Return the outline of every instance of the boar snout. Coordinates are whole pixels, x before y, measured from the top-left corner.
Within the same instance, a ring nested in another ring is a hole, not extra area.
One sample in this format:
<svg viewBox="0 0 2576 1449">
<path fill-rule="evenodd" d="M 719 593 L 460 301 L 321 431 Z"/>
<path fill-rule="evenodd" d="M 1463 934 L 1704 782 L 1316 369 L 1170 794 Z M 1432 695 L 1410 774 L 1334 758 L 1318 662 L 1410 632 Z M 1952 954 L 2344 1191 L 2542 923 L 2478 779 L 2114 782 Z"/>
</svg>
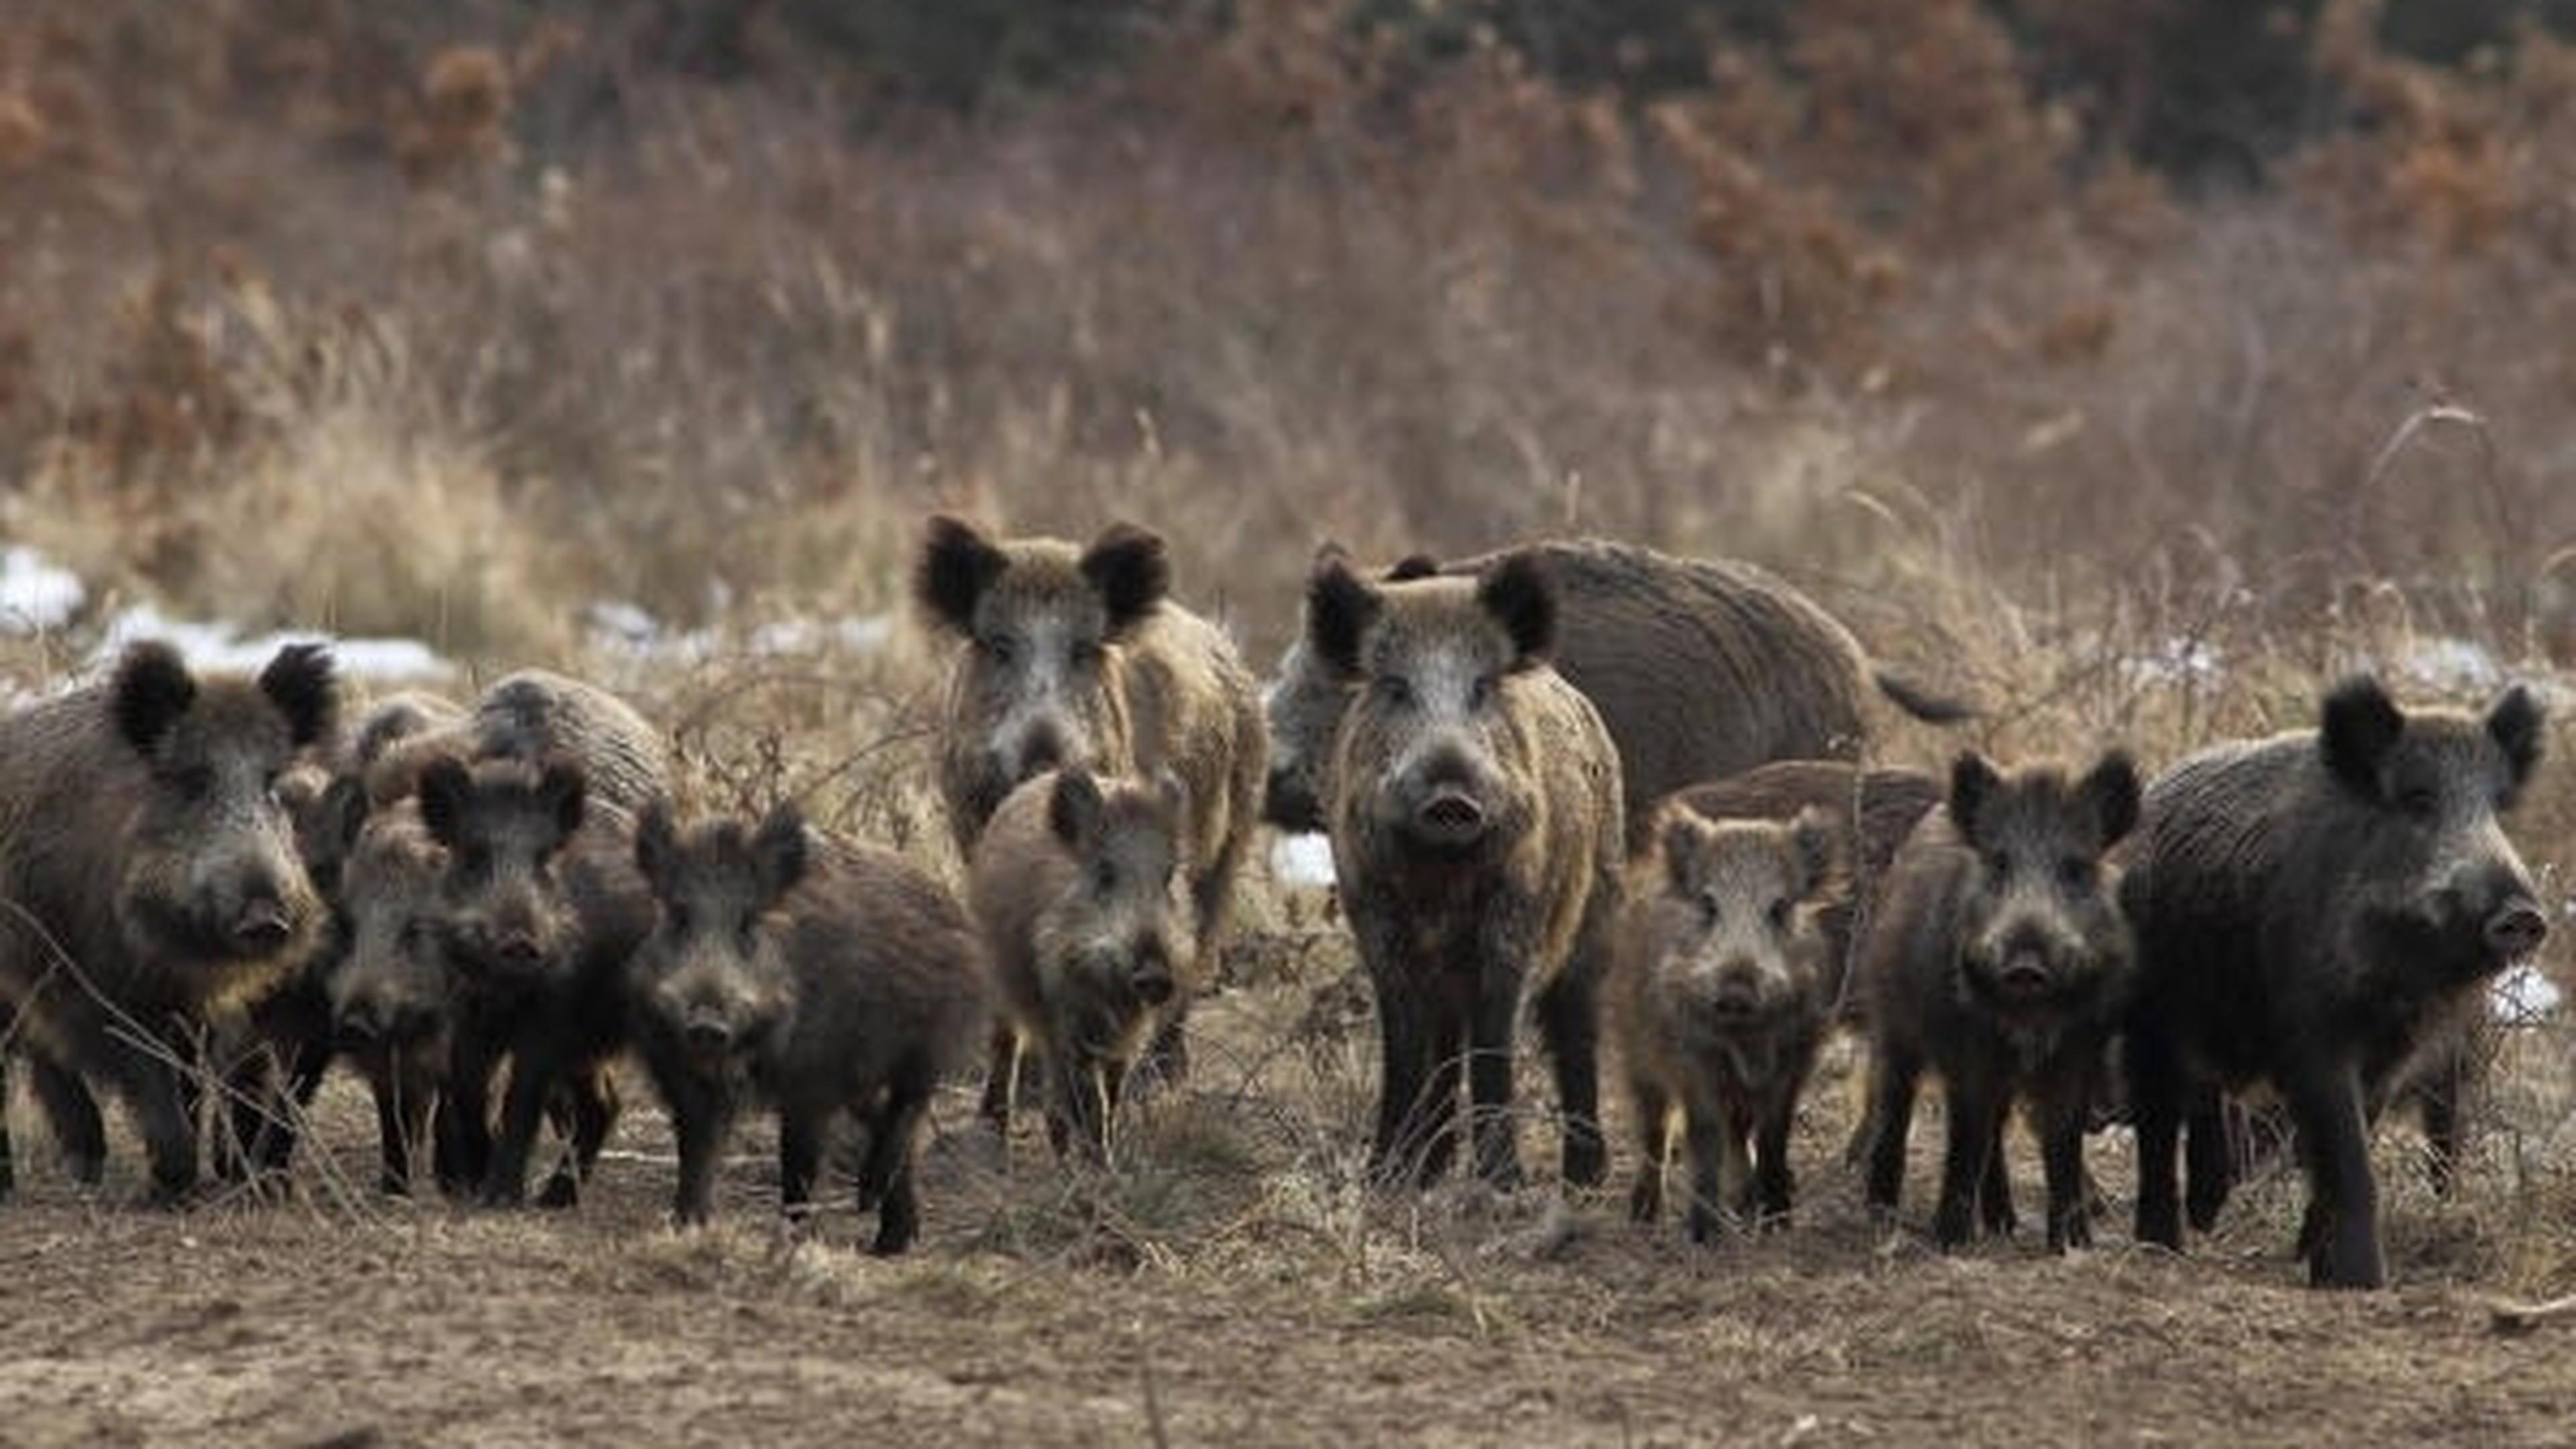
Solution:
<svg viewBox="0 0 2576 1449">
<path fill-rule="evenodd" d="M 1136 999 L 1148 1006 L 1159 1007 L 1170 1001 L 1177 991 L 1177 983 L 1167 951 L 1160 943 L 1149 943 L 1137 950 L 1130 979 Z"/>
<path fill-rule="evenodd" d="M 1453 786 L 1435 790 L 1416 809 L 1414 817 L 1416 832 L 1426 840 L 1449 845 L 1470 845 L 1483 835 L 1487 813 L 1480 803 L 1462 789 Z"/>
<path fill-rule="evenodd" d="M 2526 897 L 2514 897 L 2509 899 L 2485 921 L 2484 936 L 2489 948 L 2500 957 L 2509 960 L 2520 960 L 2534 954 L 2544 942 L 2548 933 L 2547 921 L 2535 902 Z"/>
<path fill-rule="evenodd" d="M 726 1052 L 732 1044 L 734 1035 L 732 1027 L 722 1020 L 706 1015 L 698 1015 L 687 1021 L 683 1031 L 684 1040 L 692 1051 L 705 1056 L 719 1056 Z"/>
<path fill-rule="evenodd" d="M 246 952 L 264 954 L 283 948 L 293 936 L 293 928 L 284 903 L 273 889 L 254 891 L 236 914 L 231 926 L 231 935 L 238 946 Z"/>
<path fill-rule="evenodd" d="M 1707 1008 L 1712 1017 L 1722 1022 L 1740 1022 L 1758 1014 L 1762 997 L 1762 972 L 1758 964 L 1748 958 L 1737 958 L 1720 965 L 1707 998 Z"/>
</svg>

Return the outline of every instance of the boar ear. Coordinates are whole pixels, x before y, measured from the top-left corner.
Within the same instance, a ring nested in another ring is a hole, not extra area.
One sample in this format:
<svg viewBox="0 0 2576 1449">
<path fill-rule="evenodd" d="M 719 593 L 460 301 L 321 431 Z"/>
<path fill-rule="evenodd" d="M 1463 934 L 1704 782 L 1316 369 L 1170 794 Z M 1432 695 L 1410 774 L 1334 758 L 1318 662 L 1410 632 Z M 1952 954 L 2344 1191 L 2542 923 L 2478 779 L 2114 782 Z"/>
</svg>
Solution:
<svg viewBox="0 0 2576 1449">
<path fill-rule="evenodd" d="M 1709 826 L 1707 819 L 1685 805 L 1675 803 L 1664 810 L 1657 829 L 1657 843 L 1670 888 L 1677 894 L 1690 895 L 1696 888 L 1693 876 L 1699 858 L 1701 841 Z"/>
<path fill-rule="evenodd" d="M 436 754 L 419 771 L 414 788 L 423 823 L 434 841 L 451 849 L 456 848 L 465 810 L 473 789 L 472 775 L 462 760 L 448 754 Z"/>
<path fill-rule="evenodd" d="M 121 737 L 138 753 L 150 755 L 176 721 L 189 709 L 196 695 L 196 683 L 175 648 L 161 641 L 145 641 L 128 646 L 119 660 L 111 687 L 112 714 Z"/>
<path fill-rule="evenodd" d="M 809 864 L 807 832 L 801 809 L 792 801 L 783 801 L 774 806 L 762 820 L 748 846 L 762 890 L 772 903 L 785 896 L 805 878 Z"/>
<path fill-rule="evenodd" d="M 2364 675 L 2350 678 L 2335 687 L 2322 701 L 2319 745 L 2324 764 L 2335 778 L 2354 792 L 2374 798 L 2382 794 L 2381 765 L 2405 728 L 2405 718 L 2376 678 Z"/>
<path fill-rule="evenodd" d="M 586 813 L 586 777 L 581 765 L 570 759 L 558 756 L 549 758 L 541 768 L 537 788 L 539 799 L 551 810 L 557 830 L 557 843 L 570 839 L 581 827 Z"/>
<path fill-rule="evenodd" d="M 1171 571 L 1164 539 L 1152 531 L 1122 522 L 1112 524 L 1091 543 L 1079 560 L 1079 570 L 1107 604 L 1109 634 L 1114 638 L 1129 631 L 1164 600 L 1170 589 Z"/>
<path fill-rule="evenodd" d="M 289 644 L 280 648 L 258 677 L 258 685 L 288 720 L 291 741 L 298 747 L 308 746 L 333 734 L 337 724 L 338 694 L 332 657 L 324 644 L 307 642 Z"/>
<path fill-rule="evenodd" d="M 1098 782 L 1088 769 L 1077 766 L 1060 771 L 1050 799 L 1048 817 L 1049 827 L 1064 845 L 1077 849 L 1095 833 L 1104 807 Z"/>
<path fill-rule="evenodd" d="M 1440 568 L 1438 560 L 1430 554 L 1417 552 L 1400 559 L 1387 570 L 1383 581 L 1390 583 L 1410 582 L 1437 576 Z"/>
<path fill-rule="evenodd" d="M 2134 763 L 2124 751 L 2108 752 L 2078 786 L 2078 795 L 2093 815 L 2100 845 L 2105 851 L 2126 837 L 2138 822 L 2141 800 L 2141 783 Z"/>
<path fill-rule="evenodd" d="M 1972 842 L 1977 840 L 1981 814 L 2002 782 L 1999 773 L 1985 757 L 1973 750 L 1961 752 L 1953 764 L 1947 804 L 1955 826 L 1962 839 Z"/>
<path fill-rule="evenodd" d="M 1515 669 L 1542 661 L 1554 647 L 1557 604 L 1552 580 L 1537 556 L 1526 551 L 1515 551 L 1487 569 L 1478 583 L 1477 600 L 1503 627 L 1516 649 Z"/>
<path fill-rule="evenodd" d="M 2517 684 L 2509 688 L 2489 709 L 2484 723 L 2488 734 L 2504 752 L 2516 793 L 2527 781 L 2543 755 L 2545 714 L 2541 701 L 2525 686 Z"/>
<path fill-rule="evenodd" d="M 666 895 L 670 872 L 675 862 L 678 840 L 668 801 L 657 795 L 646 802 L 637 818 L 634 845 L 636 867 L 656 896 Z"/>
<path fill-rule="evenodd" d="M 913 585 L 916 602 L 932 620 L 961 635 L 971 633 L 976 605 L 985 592 L 1008 569 L 1008 556 L 970 523 L 950 515 L 934 514 L 928 522 L 923 547 L 915 568 Z"/>
<path fill-rule="evenodd" d="M 341 774 L 332 778 L 326 786 L 316 805 L 327 838 L 344 850 L 352 848 L 363 829 L 369 814 L 370 801 L 363 778 L 355 774 Z"/>
<path fill-rule="evenodd" d="M 1360 674 L 1360 647 L 1362 639 L 1382 608 L 1381 596 L 1352 572 L 1345 561 L 1337 557 L 1324 562 L 1309 579 L 1306 628 L 1308 642 L 1333 675 L 1344 682 Z"/>
<path fill-rule="evenodd" d="M 1791 893 L 1798 899 L 1811 899 L 1825 891 L 1842 872 L 1843 832 L 1834 817 L 1825 809 L 1813 805 L 1801 809 L 1789 823 L 1789 838 L 1800 873 Z"/>
</svg>

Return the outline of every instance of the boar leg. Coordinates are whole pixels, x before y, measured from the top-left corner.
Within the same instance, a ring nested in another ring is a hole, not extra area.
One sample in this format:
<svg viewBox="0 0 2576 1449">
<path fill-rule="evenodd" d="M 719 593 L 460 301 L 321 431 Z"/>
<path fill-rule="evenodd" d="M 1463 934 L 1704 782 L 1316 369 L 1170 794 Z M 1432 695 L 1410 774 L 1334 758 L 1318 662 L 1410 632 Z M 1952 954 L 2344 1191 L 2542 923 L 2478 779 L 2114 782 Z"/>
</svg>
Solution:
<svg viewBox="0 0 2576 1449">
<path fill-rule="evenodd" d="M 454 1048 L 447 1086 L 437 1109 L 435 1172 L 441 1190 L 459 1198 L 475 1192 L 490 1169 L 493 1147 L 490 1128 L 489 1091 L 498 1056 L 490 1043 L 461 1036 Z"/>
<path fill-rule="evenodd" d="M 1934 1222 L 1935 1242 L 1946 1251 L 1966 1244 L 1973 1235 L 1978 1200 L 2000 1132 L 2000 1118 L 2008 1111 L 2009 1097 L 1994 1084 L 1970 1072 L 1953 1072 L 1948 1083 L 1947 1147 L 1941 1189 Z"/>
<path fill-rule="evenodd" d="M 1483 972 L 1472 1008 L 1467 1043 L 1474 1167 L 1478 1175 L 1497 1189 L 1509 1191 L 1521 1182 L 1513 1114 L 1513 1052 L 1522 974 L 1517 964 L 1496 964 Z"/>
<path fill-rule="evenodd" d="M 1726 1112 L 1711 1109 L 1715 1104 L 1701 1102 L 1685 1110 L 1685 1134 L 1691 1163 L 1692 1191 L 1686 1224 L 1692 1242 L 1705 1243 L 1721 1235 L 1734 1205 L 1735 1188 L 1743 1175 L 1738 1161 L 1744 1146 Z"/>
<path fill-rule="evenodd" d="M 2309 1179 L 2313 1240 L 2308 1253 L 2312 1285 L 2323 1287 L 2376 1289 L 2385 1283 L 2385 1270 L 2378 1238 L 2375 1183 L 2370 1166 L 2360 1084 L 2349 1064 L 2300 1071 L 2286 1087 Z"/>
<path fill-rule="evenodd" d="M 2041 1140 L 2047 1195 L 2047 1240 L 2052 1252 L 2090 1246 L 2091 1213 L 2088 1201 L 2089 1182 L 2084 1169 L 2083 1144 L 2089 1116 L 2089 1090 L 2084 1067 L 2070 1071 L 2063 1064 L 2040 1084 L 2034 1115 Z"/>
<path fill-rule="evenodd" d="M 1165 1017 L 1148 1047 L 1143 1064 L 1150 1085 L 1166 1088 L 1177 1087 L 1185 1080 L 1190 1066 L 1186 1035 L 1187 998 L 1179 996 L 1166 1008 Z"/>
<path fill-rule="evenodd" d="M 67 1173 L 78 1183 L 94 1187 L 102 1178 L 106 1151 L 104 1122 L 97 1101 L 80 1075 L 48 1059 L 39 1056 L 28 1058 L 30 1084 L 45 1116 Z"/>
<path fill-rule="evenodd" d="M 705 1225 L 711 1215 L 713 1183 L 718 1160 L 731 1124 L 734 1106 L 720 1085 L 692 1079 L 683 1084 L 675 1082 L 669 1094 L 678 1156 L 678 1179 L 674 1195 L 673 1218 L 681 1226 Z"/>
<path fill-rule="evenodd" d="M 575 1073 L 550 1100 L 548 1113 L 569 1142 L 538 1199 L 539 1206 L 558 1208 L 577 1206 L 580 1187 L 589 1177 L 621 1106 L 605 1065 L 597 1063 Z"/>
<path fill-rule="evenodd" d="M 912 1169 L 913 1148 L 934 1084 L 914 1073 L 912 1079 L 901 1078 L 890 1084 L 868 1122 L 869 1146 L 858 1175 L 857 1196 L 859 1212 L 877 1211 L 878 1231 L 871 1250 L 882 1257 L 900 1253 L 909 1247 L 918 1233 L 919 1211 Z"/>
<path fill-rule="evenodd" d="M 152 1180 L 145 1201 L 153 1207 L 182 1206 L 197 1185 L 198 1161 L 196 1122 L 186 1072 L 126 1048 L 116 1053 L 122 1088 L 145 1146 Z"/>
<path fill-rule="evenodd" d="M 798 1103 L 781 1108 L 779 1128 L 779 1152 L 782 1213 L 792 1222 L 803 1222 L 814 1208 L 814 1189 L 819 1177 L 829 1116 Z"/>
<path fill-rule="evenodd" d="M 1786 1227 L 1792 1211 L 1794 1180 L 1789 1158 L 1789 1143 L 1794 1124 L 1798 1082 L 1795 1077 L 1777 1084 L 1763 1102 L 1756 1128 L 1756 1162 L 1753 1200 L 1759 1222 L 1766 1230 Z"/>
<path fill-rule="evenodd" d="M 1379 1106 L 1371 1156 L 1371 1176 L 1384 1188 L 1419 1180 L 1417 1121 L 1423 1116 L 1436 1046 L 1429 1007 L 1418 987 L 1400 975 L 1398 971 L 1372 970 L 1378 1010 L 1382 1067 Z"/>
<path fill-rule="evenodd" d="M 2453 1197 L 2465 1142 L 2465 1121 L 2462 1109 L 2470 1067 L 2468 1054 L 2457 1051 L 2436 1064 L 2425 1077 L 2415 1083 L 2413 1089 L 2426 1142 L 2426 1175 L 2436 1198 L 2447 1201 Z"/>
<path fill-rule="evenodd" d="M 1019 1030 L 1008 1019 L 996 1019 L 988 1039 L 988 1066 L 979 1114 L 1000 1140 L 1007 1144 L 1011 1117 L 1020 1085 L 1020 1073 L 1024 1054 Z"/>
<path fill-rule="evenodd" d="M 2185 1124 L 2185 1209 L 2190 1226 L 2201 1232 L 2210 1232 L 2231 1192 L 2236 1174 L 2236 1154 L 2230 1143 L 2227 1102 L 2216 1087 L 2203 1087 L 2196 1092 Z"/>
<path fill-rule="evenodd" d="M 2130 1078 L 2129 1101 L 2134 1123 L 2137 1165 L 2136 1241 L 2180 1251 L 2182 1247 L 2181 1216 L 2175 1158 L 2186 1085 L 2179 1078 L 2179 1066 L 2159 1032 L 2133 1028 L 2124 1053 Z M 2195 1141 L 2201 1136 L 2199 1115 L 2195 1112 Z"/>
<path fill-rule="evenodd" d="M 1587 957 L 1581 952 L 1540 994 L 1535 1005 L 1539 1024 L 1554 1069 L 1562 1134 L 1562 1173 L 1568 1184 L 1596 1186 L 1606 1178 L 1607 1154 L 1599 1122 L 1597 977 L 1589 970 Z"/>
<path fill-rule="evenodd" d="M 1866 1201 L 1873 1207 L 1891 1213 L 1898 1207 L 1905 1166 L 1906 1150 L 1917 1087 L 1922 1068 L 1918 1057 L 1882 1047 L 1871 1066 L 1871 1103 L 1866 1121 L 1874 1124 L 1871 1134 Z"/>
<path fill-rule="evenodd" d="M 565 1074 L 566 1063 L 544 1043 L 522 1042 L 514 1056 L 509 1088 L 503 1101 L 500 1126 L 479 1194 L 483 1207 L 517 1207 L 525 1201 L 527 1165 L 548 1103 Z"/>
<path fill-rule="evenodd" d="M 1671 1141 L 1671 1102 L 1661 1085 L 1641 1075 L 1632 1075 L 1631 1086 L 1642 1155 L 1630 1201 L 1630 1217 L 1633 1222 L 1650 1224 L 1659 1220 Z"/>
<path fill-rule="evenodd" d="M 1069 1045 L 1055 1065 L 1054 1113 L 1049 1127 L 1059 1156 L 1078 1144 L 1094 1164 L 1107 1163 L 1107 1114 L 1102 1067 L 1097 1060 Z"/>
<path fill-rule="evenodd" d="M 1999 1103 L 1994 1114 L 1984 1168 L 1978 1187 L 1978 1204 L 1983 1225 L 1989 1236 L 2009 1238 L 2018 1226 L 2010 1182 L 2005 1137 L 2011 1116 L 2009 1091 L 1998 1090 Z"/>
</svg>

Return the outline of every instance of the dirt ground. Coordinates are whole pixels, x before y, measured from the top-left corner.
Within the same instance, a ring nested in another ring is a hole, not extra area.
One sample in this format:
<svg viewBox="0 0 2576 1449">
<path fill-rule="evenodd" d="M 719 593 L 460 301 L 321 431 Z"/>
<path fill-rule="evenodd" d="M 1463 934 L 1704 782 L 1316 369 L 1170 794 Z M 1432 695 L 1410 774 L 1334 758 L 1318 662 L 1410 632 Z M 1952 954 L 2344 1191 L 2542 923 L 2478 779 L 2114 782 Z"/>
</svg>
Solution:
<svg viewBox="0 0 2576 1449">
<path fill-rule="evenodd" d="M 2490 1329 L 2489 1301 L 2576 1291 L 2576 1175 L 2567 1171 L 2564 1043 L 2536 1036 L 2513 1056 L 2463 1197 L 2436 1204 L 2413 1172 L 2410 1129 L 2382 1132 L 2394 1291 L 2355 1296 L 2309 1293 L 2287 1250 L 2299 1189 L 2282 1174 L 2249 1185 L 2215 1236 L 2182 1260 L 2126 1244 L 2126 1141 L 2098 1138 L 2093 1159 L 2116 1202 L 2097 1250 L 2053 1261 L 2031 1235 L 1945 1260 L 1922 1238 L 1941 1118 L 1920 1114 L 1903 1222 L 1873 1226 L 1838 1155 L 1851 1095 L 1830 1071 L 1811 1095 L 1799 1145 L 1801 1204 L 1793 1231 L 1703 1248 L 1623 1220 L 1634 1150 L 1618 1155 L 1609 1194 L 1561 1203 L 1548 1170 L 1510 1200 L 1456 1187 L 1401 1200 L 1358 1190 L 1371 1035 L 1350 987 L 1289 982 L 1230 992 L 1202 1009 L 1198 1076 L 1141 1113 L 1117 1175 L 1067 1175 L 1025 1123 L 1006 1176 L 974 1130 L 965 1086 L 944 1100 L 925 1162 L 926 1238 L 909 1257 L 881 1262 L 855 1249 L 866 1225 L 843 1208 L 794 1241 L 773 1226 L 775 1173 L 759 1131 L 738 1137 L 713 1231 L 679 1236 L 661 1224 L 673 1173 L 666 1125 L 641 1078 L 589 1199 L 576 1213 L 474 1214 L 374 1195 L 372 1114 L 354 1083 L 333 1081 L 290 1202 L 218 1201 L 181 1215 L 128 1209 L 138 1170 L 126 1141 L 96 1195 L 72 1188 L 26 1125 L 21 1198 L 0 1214 L 0 1443 L 405 1444 L 859 1442 L 946 1444 L 1749 1443 L 2566 1443 L 2576 1399 L 2576 1322 L 2508 1337 Z M 2025 1222 L 2038 1204 L 2033 1153 L 2014 1135 Z M 1549 1166 L 1547 1132 L 1523 1134 L 1533 1167 Z"/>
</svg>

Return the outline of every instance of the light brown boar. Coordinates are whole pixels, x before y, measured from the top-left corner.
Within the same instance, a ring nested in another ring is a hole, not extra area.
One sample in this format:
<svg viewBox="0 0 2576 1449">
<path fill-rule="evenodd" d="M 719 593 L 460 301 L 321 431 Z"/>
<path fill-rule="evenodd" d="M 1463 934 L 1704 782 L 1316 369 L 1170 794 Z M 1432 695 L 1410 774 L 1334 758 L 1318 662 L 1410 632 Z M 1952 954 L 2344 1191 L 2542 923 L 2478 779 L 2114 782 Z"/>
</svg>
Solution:
<svg viewBox="0 0 2576 1449">
<path fill-rule="evenodd" d="M 1632 869 L 1609 991 L 1609 1016 L 1623 1049 L 1644 1153 L 1630 1209 L 1640 1223 L 1659 1217 L 1674 1116 L 1681 1116 L 1693 1171 L 1688 1226 L 1695 1241 L 1713 1237 L 1726 1215 L 1777 1225 L 1792 1209 L 1793 1180 L 1787 1151 L 1795 1110 L 1833 1006 L 1832 947 L 1821 918 L 1844 895 L 1840 834 L 1826 814 L 1811 807 L 1787 821 L 1705 818 L 1685 804 L 1670 803 L 1660 812 L 1645 854 Z"/>
<path fill-rule="evenodd" d="M 153 1200 L 172 1203 L 191 1193 L 199 1173 L 193 1079 L 185 1068 L 215 1020 L 231 1020 L 282 982 L 317 944 L 325 916 L 274 788 L 298 752 L 332 735 L 339 696 L 327 651 L 305 643 L 283 647 L 254 680 L 196 676 L 169 645 L 147 642 L 128 647 L 108 680 L 29 707 L 0 724 L 0 895 L 16 907 L 0 923 L 0 1003 L 16 1016 L 23 1047 L 63 1071 L 111 1085 L 126 1099 L 150 1158 Z"/>
<path fill-rule="evenodd" d="M 968 905 L 985 938 L 1004 1017 L 996 1026 L 984 1112 L 1006 1138 L 1020 1050 L 1032 1046 L 1046 1062 L 1054 1088 L 1049 1130 L 1060 1152 L 1074 1139 L 1105 1160 L 1125 1077 L 1156 1032 L 1180 1014 L 1203 984 L 1183 895 L 1181 835 L 1187 812 L 1186 790 L 1169 771 L 1153 779 L 1100 778 L 1079 766 L 1038 775 L 1011 793 L 992 817 L 971 856 Z"/>
<path fill-rule="evenodd" d="M 1313 652 L 1355 695 L 1336 732 L 1329 820 L 1342 899 L 1377 1000 L 1384 1066 L 1372 1164 L 1379 1181 L 1427 1181 L 1444 1172 L 1456 1149 L 1461 1071 L 1473 1104 L 1475 1168 L 1487 1181 L 1508 1186 L 1520 1175 L 1512 1111 L 1514 1030 L 1525 993 L 1532 995 L 1558 1078 L 1564 1175 L 1572 1183 L 1598 1183 L 1605 1168 L 1597 1115 L 1598 982 L 1620 901 L 1624 830 L 1620 760 L 1597 710 L 1546 663 L 1556 624 L 1555 592 L 1542 563 L 1516 552 L 1476 576 L 1372 585 L 1332 558 L 1310 580 L 1306 635 Z"/>
<path fill-rule="evenodd" d="M 1225 632 L 1170 598 L 1170 564 L 1162 538 L 1132 525 L 1113 525 L 1085 547 L 1043 537 L 995 541 L 960 519 L 932 517 L 915 575 L 915 597 L 926 618 L 956 640 L 940 734 L 938 781 L 961 857 L 968 856 L 1000 802 L 1021 783 L 1049 769 L 1080 767 L 1101 775 L 1177 776 L 1189 801 L 1179 840 L 1193 911 L 1194 955 L 1213 966 L 1219 960 L 1235 877 L 1257 825 L 1267 748 L 1256 685 Z M 1185 1069 L 1177 1014 L 1156 1054 L 1169 1076 Z"/>
</svg>

